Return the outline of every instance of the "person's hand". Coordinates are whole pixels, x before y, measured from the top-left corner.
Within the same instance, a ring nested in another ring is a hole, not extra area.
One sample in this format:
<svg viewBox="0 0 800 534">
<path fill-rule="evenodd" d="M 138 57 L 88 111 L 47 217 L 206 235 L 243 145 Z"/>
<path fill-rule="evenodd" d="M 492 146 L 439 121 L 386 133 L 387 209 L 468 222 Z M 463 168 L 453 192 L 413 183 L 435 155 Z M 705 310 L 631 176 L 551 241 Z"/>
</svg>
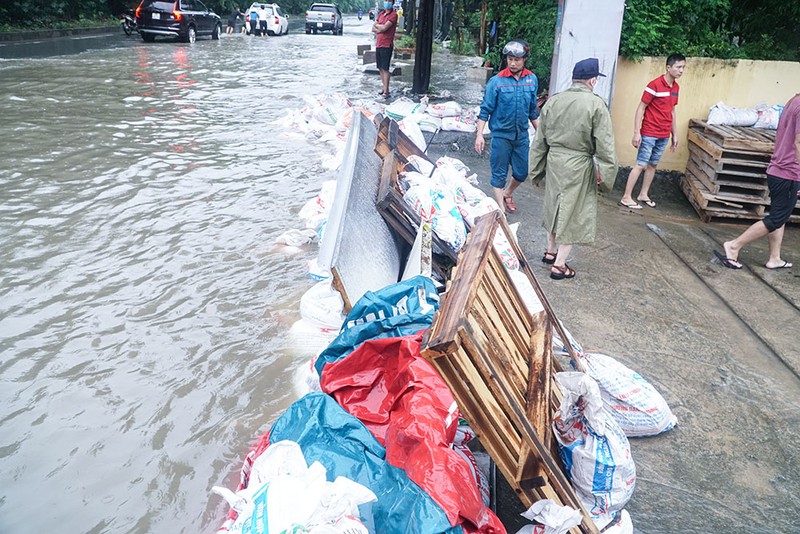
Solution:
<svg viewBox="0 0 800 534">
<path fill-rule="evenodd" d="M 483 150 L 485 145 L 485 141 L 483 136 L 484 135 L 480 134 L 476 136 L 474 147 L 477 153 L 481 154 Z"/>
<path fill-rule="evenodd" d="M 671 152 L 675 152 L 677 150 L 678 146 L 678 140 L 674 137 L 672 137 L 672 141 L 671 143 L 670 150 Z"/>
<path fill-rule="evenodd" d="M 632 145 L 633 147 L 638 149 L 640 145 L 641 141 L 642 138 L 640 133 L 635 133 L 633 136 L 632 141 Z"/>
</svg>

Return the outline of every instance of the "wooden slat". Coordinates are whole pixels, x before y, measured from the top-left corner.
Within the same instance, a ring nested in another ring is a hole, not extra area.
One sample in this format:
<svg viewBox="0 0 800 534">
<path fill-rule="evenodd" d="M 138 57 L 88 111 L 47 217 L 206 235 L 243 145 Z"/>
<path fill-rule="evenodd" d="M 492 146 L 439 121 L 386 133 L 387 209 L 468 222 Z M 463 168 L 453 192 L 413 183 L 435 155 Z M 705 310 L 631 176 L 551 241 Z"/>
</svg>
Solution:
<svg viewBox="0 0 800 534">
<path fill-rule="evenodd" d="M 560 368 L 552 353 L 552 337 L 554 328 L 566 339 L 564 332 L 503 217 L 497 212 L 478 218 L 459 255 L 431 327 L 424 339 L 421 352 L 440 373 L 450 388 L 462 414 L 466 418 L 503 475 L 526 506 L 545 497 L 582 511 L 584 521 L 571 532 L 598 532 L 563 473 L 551 427 L 562 396 L 553 376 Z M 545 310 L 532 316 L 493 245 L 495 234 L 503 231 Z"/>
</svg>

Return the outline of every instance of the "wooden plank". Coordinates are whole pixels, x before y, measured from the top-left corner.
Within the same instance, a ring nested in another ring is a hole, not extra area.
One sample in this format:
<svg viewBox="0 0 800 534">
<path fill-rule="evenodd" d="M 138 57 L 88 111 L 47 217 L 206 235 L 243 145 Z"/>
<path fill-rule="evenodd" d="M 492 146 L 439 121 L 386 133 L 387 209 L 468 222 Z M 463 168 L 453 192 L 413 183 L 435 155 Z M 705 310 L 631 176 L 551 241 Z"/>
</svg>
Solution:
<svg viewBox="0 0 800 534">
<path fill-rule="evenodd" d="M 706 135 L 723 148 L 748 150 L 772 153 L 774 149 L 774 137 L 770 141 L 769 130 L 764 129 L 760 132 L 755 132 L 752 130 L 761 130 L 748 127 L 741 127 L 717 125 L 710 125 L 703 121 L 692 119 L 689 126 L 701 129 Z"/>
</svg>

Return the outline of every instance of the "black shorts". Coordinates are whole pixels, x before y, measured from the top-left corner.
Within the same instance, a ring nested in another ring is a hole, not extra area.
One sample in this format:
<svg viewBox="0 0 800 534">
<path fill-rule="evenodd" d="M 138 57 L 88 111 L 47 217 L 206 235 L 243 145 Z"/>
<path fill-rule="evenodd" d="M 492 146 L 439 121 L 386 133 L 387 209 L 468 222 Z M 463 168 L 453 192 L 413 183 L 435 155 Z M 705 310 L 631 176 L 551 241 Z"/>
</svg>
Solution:
<svg viewBox="0 0 800 534">
<path fill-rule="evenodd" d="M 393 47 L 386 48 L 376 48 L 376 64 L 378 69 L 381 70 L 389 71 L 390 67 L 391 59 L 393 51 Z"/>
<path fill-rule="evenodd" d="M 770 233 L 784 225 L 789 219 L 797 203 L 798 199 L 797 195 L 800 188 L 800 182 L 767 175 L 768 187 L 770 195 L 770 205 L 769 214 L 762 220 Z"/>
</svg>

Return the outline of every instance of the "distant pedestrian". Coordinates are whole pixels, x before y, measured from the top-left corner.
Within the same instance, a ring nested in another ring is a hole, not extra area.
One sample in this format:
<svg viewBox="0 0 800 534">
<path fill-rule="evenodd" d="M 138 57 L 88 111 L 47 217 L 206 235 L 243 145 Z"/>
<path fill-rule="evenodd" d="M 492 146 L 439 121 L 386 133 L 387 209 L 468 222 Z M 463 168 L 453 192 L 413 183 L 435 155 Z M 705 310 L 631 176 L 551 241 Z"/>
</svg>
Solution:
<svg viewBox="0 0 800 534">
<path fill-rule="evenodd" d="M 600 76 L 606 76 L 599 72 L 599 61 L 595 58 L 588 58 L 575 63 L 570 88 L 549 98 L 542 108 L 539 127 L 531 152 L 530 171 L 531 179 L 537 187 L 545 179 L 543 225 L 548 233 L 548 245 L 541 262 L 551 265 L 550 278 L 557 280 L 574 277 L 576 273 L 566 262 L 574 244 L 593 242 L 595 238 L 597 199 L 596 192 L 600 184 L 609 193 L 615 180 L 617 169 L 614 140 L 610 113 L 603 99 L 592 92 Z"/>
<path fill-rule="evenodd" d="M 231 12 L 228 18 L 227 23 L 226 34 L 234 34 L 235 25 L 239 17 L 243 15 L 243 14 L 238 6 L 235 6 Z"/>
<path fill-rule="evenodd" d="M 666 73 L 649 82 L 645 88 L 635 114 L 632 144 L 638 150 L 635 165 L 630 172 L 624 193 L 618 204 L 631 209 L 641 209 L 641 205 L 632 199 L 633 190 L 640 176 L 644 170 L 644 176 L 637 200 L 652 208 L 656 208 L 656 203 L 650 199 L 649 190 L 654 178 L 657 166 L 671 137 L 670 151 L 674 152 L 678 146 L 676 130 L 675 108 L 678 104 L 679 88 L 677 81 L 683 74 L 686 64 L 686 58 L 680 54 L 672 54 L 666 59 Z"/>
<path fill-rule="evenodd" d="M 792 268 L 792 263 L 781 259 L 781 248 L 785 225 L 797 203 L 800 189 L 800 92 L 789 100 L 782 111 L 777 128 L 774 151 L 767 169 L 767 181 L 770 197 L 769 215 L 752 225 L 736 238 L 723 244 L 724 255 L 714 252 L 725 267 L 733 269 L 741 269 L 742 265 L 738 260 L 738 254 L 745 245 L 767 235 L 769 246 L 769 258 L 764 267 L 772 270 Z"/>
<path fill-rule="evenodd" d="M 524 67 L 531 49 L 524 40 L 517 39 L 507 42 L 502 51 L 508 66 L 487 82 L 477 121 L 477 128 L 474 149 L 481 154 L 485 145 L 483 133 L 487 120 L 491 131 L 491 147 L 490 160 L 493 194 L 500 208 L 512 213 L 517 210 L 512 196 L 516 188 L 528 178 L 528 162 L 530 147 L 529 126 L 538 127 L 539 110 L 537 104 L 538 80 L 535 74 Z M 512 180 L 507 180 L 510 165 Z"/>
<path fill-rule="evenodd" d="M 372 27 L 372 32 L 376 34 L 376 64 L 381 78 L 382 86 L 382 92 L 378 94 L 384 98 L 389 98 L 390 94 L 389 88 L 389 84 L 391 76 L 390 69 L 395 34 L 398 22 L 398 16 L 393 7 L 393 2 L 387 1 L 383 3 L 384 9 L 379 12 Z"/>
</svg>

